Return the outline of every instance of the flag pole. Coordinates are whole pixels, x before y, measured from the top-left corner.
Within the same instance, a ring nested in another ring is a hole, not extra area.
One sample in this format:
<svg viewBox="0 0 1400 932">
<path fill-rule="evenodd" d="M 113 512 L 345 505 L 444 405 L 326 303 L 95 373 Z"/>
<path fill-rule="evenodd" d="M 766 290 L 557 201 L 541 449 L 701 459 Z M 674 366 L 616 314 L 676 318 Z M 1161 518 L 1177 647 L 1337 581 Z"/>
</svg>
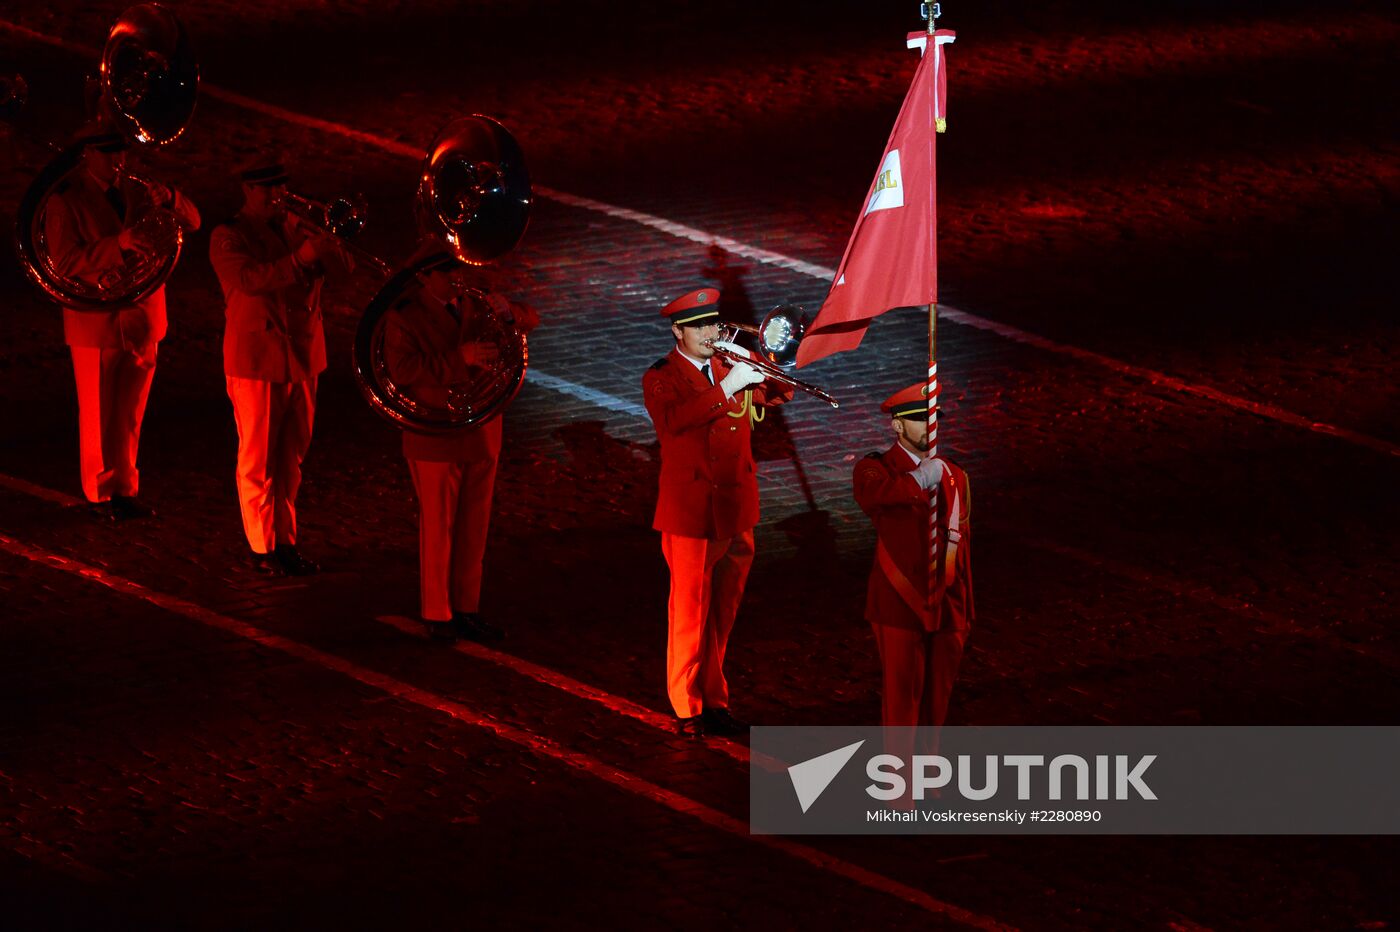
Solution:
<svg viewBox="0 0 1400 932">
<path fill-rule="evenodd" d="M 928 306 L 928 363 L 926 388 L 927 404 L 927 439 L 929 456 L 937 456 L 937 423 L 938 401 L 937 358 L 937 292 Z M 927 609 L 937 631 L 940 605 L 937 583 L 939 484 L 934 484 L 930 500 L 928 567 L 927 584 Z M 928 177 L 930 181 L 931 217 L 930 246 L 936 283 L 936 198 L 935 173 L 934 114 L 930 112 L 928 129 L 930 134 Z M 941 3 L 921 3 L 921 12 L 925 14 L 927 29 L 927 43 L 925 54 L 938 55 L 939 51 L 935 38 L 936 21 L 941 14 Z M 936 86 L 930 90 L 930 108 L 936 99 Z"/>
</svg>

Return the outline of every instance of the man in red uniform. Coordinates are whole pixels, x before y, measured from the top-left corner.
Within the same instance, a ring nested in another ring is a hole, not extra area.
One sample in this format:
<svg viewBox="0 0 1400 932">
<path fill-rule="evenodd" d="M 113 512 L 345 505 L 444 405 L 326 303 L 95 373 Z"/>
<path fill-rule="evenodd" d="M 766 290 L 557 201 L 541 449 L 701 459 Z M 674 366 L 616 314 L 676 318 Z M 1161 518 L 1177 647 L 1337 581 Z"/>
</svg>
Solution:
<svg viewBox="0 0 1400 932">
<path fill-rule="evenodd" d="M 297 552 L 295 507 L 302 462 L 310 443 L 314 419 L 317 376 L 327 366 L 320 300 L 326 275 L 349 272 L 351 260 L 333 237 L 289 216 L 284 203 L 287 177 L 281 163 L 260 164 L 241 173 L 244 206 L 234 219 L 217 227 L 211 238 L 210 255 L 226 301 L 226 322 L 223 345 L 226 386 L 234 411 L 239 438 L 236 480 L 252 568 L 261 573 L 306 575 L 317 572 L 317 565 Z"/>
<path fill-rule="evenodd" d="M 928 456 L 927 404 L 922 381 L 897 392 L 882 404 L 897 440 L 887 452 L 867 454 L 854 469 L 854 495 L 860 507 L 874 522 L 877 534 L 876 556 L 869 578 L 866 617 L 873 627 L 883 668 L 882 724 L 886 726 L 941 726 L 946 718 L 949 699 L 974 615 L 970 559 L 970 489 L 965 471 L 945 459 Z M 934 612 L 927 609 L 930 489 L 938 486 L 939 526 Z"/>
<path fill-rule="evenodd" d="M 667 667 L 668 692 L 682 735 L 737 734 L 748 728 L 729 713 L 728 689 L 723 670 L 725 651 L 754 555 L 753 529 L 759 516 L 758 483 L 751 448 L 752 425 L 762 419 L 763 409 L 791 399 L 792 387 L 765 384 L 762 374 L 746 363 L 727 364 L 708 342 L 718 338 L 718 290 L 700 288 L 673 301 L 660 312 L 670 320 L 674 349 L 653 365 L 643 377 L 644 400 L 660 441 L 661 471 L 654 528 L 662 533 L 662 548 L 671 573 Z M 741 347 L 723 344 L 743 354 Z"/>
<path fill-rule="evenodd" d="M 101 310 L 63 309 L 64 334 L 72 356 L 79 409 L 81 486 L 96 514 L 109 519 L 141 518 L 153 513 L 136 499 L 139 487 L 137 460 L 142 421 L 156 365 L 158 343 L 168 332 L 164 286 L 137 304 Z M 120 272 L 135 255 L 160 251 L 165 245 L 151 242 L 139 221 L 152 211 L 170 211 L 185 232 L 196 230 L 201 220 L 195 206 L 174 188 L 138 184 L 125 175 L 126 141 L 95 122 L 84 127 L 75 143 L 85 146 L 80 164 L 63 180 L 48 201 L 43 220 L 46 244 L 57 273 L 93 285 Z"/>
<path fill-rule="evenodd" d="M 479 615 L 483 568 L 496 470 L 502 444 L 502 418 L 498 415 L 483 423 L 440 435 L 404 430 L 403 445 L 419 504 L 420 615 L 432 638 L 449 641 L 459 637 L 481 641 L 500 640 L 505 632 Z M 461 277 L 466 270 L 449 252 L 420 252 L 413 262 L 420 265 L 421 288 L 387 315 L 385 325 L 385 358 L 391 380 L 413 398 L 432 408 L 445 409 L 453 386 L 471 380 L 475 368 L 492 365 L 498 356 L 494 344 L 472 340 L 475 317 L 485 311 L 480 298 L 464 292 Z M 528 333 L 539 320 L 532 310 L 485 291 L 484 304 Z"/>
</svg>

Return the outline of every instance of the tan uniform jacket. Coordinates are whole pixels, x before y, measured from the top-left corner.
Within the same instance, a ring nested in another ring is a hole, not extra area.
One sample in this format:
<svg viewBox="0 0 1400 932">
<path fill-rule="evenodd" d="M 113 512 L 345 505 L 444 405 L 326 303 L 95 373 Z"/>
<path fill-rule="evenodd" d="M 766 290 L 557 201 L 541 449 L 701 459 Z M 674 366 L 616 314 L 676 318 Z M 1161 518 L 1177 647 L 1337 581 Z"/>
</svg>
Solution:
<svg viewBox="0 0 1400 932">
<path fill-rule="evenodd" d="M 307 236 L 290 218 L 274 223 L 253 219 L 242 213 L 216 228 L 211 236 L 210 256 L 226 300 L 226 320 L 223 346 L 225 375 L 274 382 L 302 381 L 317 375 L 327 367 L 321 301 L 322 286 L 327 273 L 338 274 L 350 271 L 349 261 L 338 255 L 327 262 L 330 267 L 303 268 L 292 254 Z"/>
<path fill-rule="evenodd" d="M 124 178 L 118 186 L 126 206 L 125 217 L 118 214 L 99 183 L 81 166 L 64 178 L 48 201 L 42 221 L 48 252 L 56 270 L 62 275 L 95 285 L 108 273 L 123 266 L 123 254 L 117 241 L 129 219 L 134 221 L 153 206 L 146 186 Z M 65 341 L 68 345 L 84 347 L 127 348 L 138 352 L 164 338 L 168 330 L 164 286 L 137 304 L 99 311 L 63 308 Z M 186 232 L 199 228 L 200 216 L 192 201 L 172 189 L 173 203 L 169 206 Z"/>
</svg>

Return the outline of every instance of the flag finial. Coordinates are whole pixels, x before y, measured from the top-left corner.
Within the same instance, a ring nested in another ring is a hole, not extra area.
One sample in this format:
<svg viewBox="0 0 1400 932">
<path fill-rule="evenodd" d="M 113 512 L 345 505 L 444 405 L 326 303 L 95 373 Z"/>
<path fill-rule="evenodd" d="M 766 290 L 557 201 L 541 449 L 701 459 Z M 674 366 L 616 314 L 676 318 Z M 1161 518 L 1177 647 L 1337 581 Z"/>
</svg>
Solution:
<svg viewBox="0 0 1400 932">
<path fill-rule="evenodd" d="M 937 2 L 932 3 L 924 2 L 920 4 L 920 17 L 926 21 L 928 34 L 933 35 L 936 29 L 936 21 L 941 15 L 941 3 Z"/>
</svg>

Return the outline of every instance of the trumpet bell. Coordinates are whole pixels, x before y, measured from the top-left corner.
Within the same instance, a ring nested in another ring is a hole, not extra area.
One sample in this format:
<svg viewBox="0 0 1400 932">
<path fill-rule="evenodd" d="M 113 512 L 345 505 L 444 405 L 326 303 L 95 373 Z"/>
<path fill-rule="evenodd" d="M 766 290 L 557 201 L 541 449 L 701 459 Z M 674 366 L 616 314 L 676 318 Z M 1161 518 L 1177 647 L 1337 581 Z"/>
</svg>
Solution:
<svg viewBox="0 0 1400 932">
<path fill-rule="evenodd" d="M 800 307 L 793 305 L 778 305 L 767 315 L 757 329 L 757 334 L 760 352 L 771 363 L 782 368 L 789 368 L 795 365 L 797 352 L 807 326 L 807 320 Z"/>
<path fill-rule="evenodd" d="M 326 229 L 334 235 L 343 239 L 350 239 L 358 235 L 367 224 L 368 206 L 361 195 L 352 197 L 339 197 L 325 205 L 324 218 Z"/>
<path fill-rule="evenodd" d="M 179 137 L 192 117 L 197 97 L 199 70 L 192 46 L 182 24 L 171 11 L 155 2 L 129 7 L 110 29 L 101 64 L 102 97 L 105 111 L 122 134 L 142 144 L 164 145 Z"/>
<path fill-rule="evenodd" d="M 445 241 L 460 260 L 473 266 L 490 262 L 513 249 L 526 231 L 533 196 L 523 154 L 514 136 L 498 122 L 481 114 L 452 120 L 442 129 L 428 151 L 422 168 L 417 203 L 420 222 L 428 231 Z"/>
</svg>

